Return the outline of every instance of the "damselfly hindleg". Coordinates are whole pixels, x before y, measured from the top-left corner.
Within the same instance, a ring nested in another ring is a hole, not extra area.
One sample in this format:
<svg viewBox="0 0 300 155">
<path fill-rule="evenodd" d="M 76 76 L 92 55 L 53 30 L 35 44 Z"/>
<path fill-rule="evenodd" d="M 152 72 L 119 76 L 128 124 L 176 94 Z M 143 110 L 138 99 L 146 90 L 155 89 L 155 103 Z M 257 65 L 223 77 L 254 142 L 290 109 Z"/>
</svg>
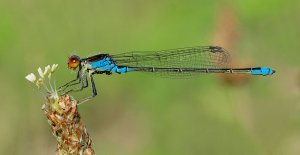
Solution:
<svg viewBox="0 0 300 155">
<path fill-rule="evenodd" d="M 90 79 L 92 91 L 92 96 L 87 97 L 83 99 L 78 102 L 78 105 L 83 103 L 95 97 L 97 94 L 96 86 L 95 85 L 93 75 L 98 72 L 95 72 L 90 74 Z"/>
</svg>

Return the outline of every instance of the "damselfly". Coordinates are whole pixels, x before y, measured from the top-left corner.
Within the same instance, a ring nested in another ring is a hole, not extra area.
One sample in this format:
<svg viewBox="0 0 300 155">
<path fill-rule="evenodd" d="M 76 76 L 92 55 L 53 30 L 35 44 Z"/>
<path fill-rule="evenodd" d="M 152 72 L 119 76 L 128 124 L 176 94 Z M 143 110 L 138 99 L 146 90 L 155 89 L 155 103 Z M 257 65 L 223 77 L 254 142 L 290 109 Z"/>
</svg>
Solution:
<svg viewBox="0 0 300 155">
<path fill-rule="evenodd" d="M 184 78 L 202 74 L 215 73 L 242 74 L 261 75 L 271 75 L 276 72 L 270 68 L 266 67 L 242 68 L 230 68 L 226 67 L 230 58 L 229 54 L 222 47 L 216 46 L 199 46 L 197 47 L 181 48 L 148 52 L 132 52 L 113 55 L 107 54 L 100 54 L 85 58 L 81 58 L 75 54 L 68 58 L 68 68 L 74 70 L 78 69 L 77 75 L 76 79 L 72 80 L 59 88 L 64 91 L 68 87 L 74 85 L 81 84 L 81 88 L 73 89 L 65 92 L 80 91 L 87 87 L 88 87 L 88 78 L 89 76 L 92 90 L 92 95 L 86 99 L 89 99 L 96 96 L 97 92 L 93 77 L 96 74 L 103 74 L 110 75 L 113 73 L 123 74 L 129 72 L 139 72 L 154 73 L 162 76 L 174 78 Z"/>
</svg>

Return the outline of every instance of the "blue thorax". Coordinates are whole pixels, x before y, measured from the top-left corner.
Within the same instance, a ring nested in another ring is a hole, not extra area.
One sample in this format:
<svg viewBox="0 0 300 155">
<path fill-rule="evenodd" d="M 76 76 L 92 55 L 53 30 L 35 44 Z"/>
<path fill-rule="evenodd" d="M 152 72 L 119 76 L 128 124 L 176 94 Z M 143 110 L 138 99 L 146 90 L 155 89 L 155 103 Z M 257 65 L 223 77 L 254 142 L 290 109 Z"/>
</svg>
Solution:
<svg viewBox="0 0 300 155">
<path fill-rule="evenodd" d="M 131 71 L 128 67 L 124 66 L 118 66 L 112 61 L 110 57 L 106 57 L 102 59 L 91 63 L 90 64 L 91 67 L 89 68 L 91 69 L 99 71 L 109 71 L 117 73 L 125 73 L 129 71 Z"/>
</svg>

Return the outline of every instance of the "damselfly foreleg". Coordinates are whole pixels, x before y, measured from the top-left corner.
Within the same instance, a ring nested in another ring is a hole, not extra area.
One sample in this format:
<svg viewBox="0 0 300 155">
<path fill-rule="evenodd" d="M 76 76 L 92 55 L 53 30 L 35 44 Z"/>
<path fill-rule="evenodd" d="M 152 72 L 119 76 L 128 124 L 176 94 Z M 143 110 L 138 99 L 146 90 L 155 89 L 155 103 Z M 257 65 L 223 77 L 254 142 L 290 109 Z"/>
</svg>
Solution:
<svg viewBox="0 0 300 155">
<path fill-rule="evenodd" d="M 81 83 L 81 87 L 76 89 L 71 89 L 65 92 L 64 94 L 66 94 L 72 92 L 76 92 L 81 91 L 85 88 L 88 87 L 88 82 L 86 74 L 83 73 L 80 78 Z"/>
<path fill-rule="evenodd" d="M 58 88 L 58 91 L 63 91 L 69 87 L 75 85 L 79 84 L 81 81 L 80 74 L 80 70 L 79 72 L 78 70 L 77 75 L 75 79 L 70 81 L 63 85 Z"/>
</svg>

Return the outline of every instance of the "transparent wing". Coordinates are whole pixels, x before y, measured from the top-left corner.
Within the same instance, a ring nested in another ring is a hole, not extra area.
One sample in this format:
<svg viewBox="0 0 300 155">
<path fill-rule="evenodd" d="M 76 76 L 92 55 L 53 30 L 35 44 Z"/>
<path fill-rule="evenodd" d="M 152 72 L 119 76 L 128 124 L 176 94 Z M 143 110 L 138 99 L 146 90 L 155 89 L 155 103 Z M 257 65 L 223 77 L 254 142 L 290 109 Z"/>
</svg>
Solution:
<svg viewBox="0 0 300 155">
<path fill-rule="evenodd" d="M 130 68 L 140 68 L 140 71 L 147 71 L 146 68 L 152 68 L 152 73 L 157 73 L 160 75 L 168 77 L 185 77 L 199 74 L 199 72 L 195 72 L 190 69 L 195 68 L 218 68 L 225 67 L 228 62 L 230 61 L 230 57 L 228 53 L 221 47 L 215 46 L 200 46 L 196 47 L 192 47 L 173 49 L 157 51 L 145 52 L 132 52 L 114 55 L 112 55 L 112 59 L 116 65 L 121 66 L 127 66 Z M 182 69 L 182 71 L 178 72 L 170 70 L 169 71 L 163 70 L 159 70 L 159 68 L 167 68 Z M 189 70 L 185 71 L 185 68 L 189 68 Z"/>
</svg>

